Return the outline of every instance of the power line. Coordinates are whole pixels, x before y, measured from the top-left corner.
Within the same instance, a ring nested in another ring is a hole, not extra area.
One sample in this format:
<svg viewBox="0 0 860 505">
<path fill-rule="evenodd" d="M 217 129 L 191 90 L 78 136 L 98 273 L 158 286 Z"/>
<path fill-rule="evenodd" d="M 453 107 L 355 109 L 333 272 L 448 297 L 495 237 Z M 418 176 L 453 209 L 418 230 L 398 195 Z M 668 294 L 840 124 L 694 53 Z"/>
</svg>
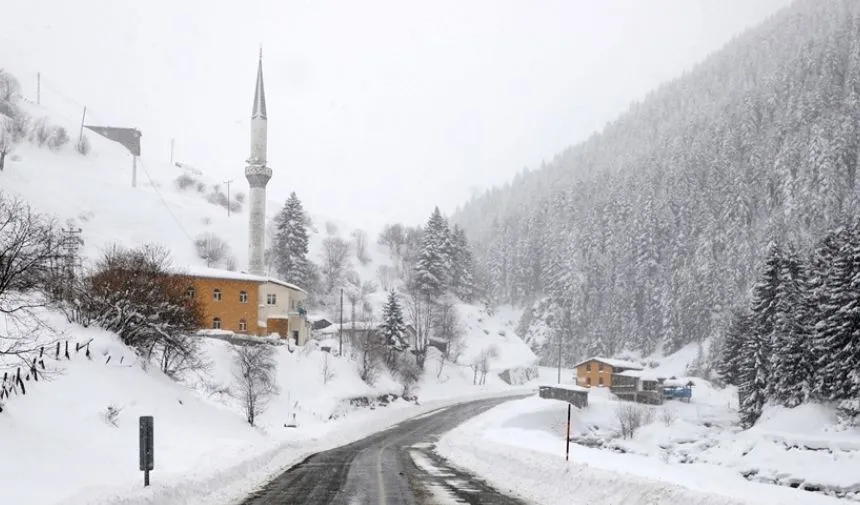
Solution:
<svg viewBox="0 0 860 505">
<path fill-rule="evenodd" d="M 179 228 L 186 236 L 193 245 L 194 241 L 192 237 L 183 226 L 174 213 L 164 198 L 145 166 L 141 158 L 140 165 L 144 173 L 149 181 L 151 186 L 155 191 L 161 202 L 167 210 L 170 215 Z"/>
</svg>

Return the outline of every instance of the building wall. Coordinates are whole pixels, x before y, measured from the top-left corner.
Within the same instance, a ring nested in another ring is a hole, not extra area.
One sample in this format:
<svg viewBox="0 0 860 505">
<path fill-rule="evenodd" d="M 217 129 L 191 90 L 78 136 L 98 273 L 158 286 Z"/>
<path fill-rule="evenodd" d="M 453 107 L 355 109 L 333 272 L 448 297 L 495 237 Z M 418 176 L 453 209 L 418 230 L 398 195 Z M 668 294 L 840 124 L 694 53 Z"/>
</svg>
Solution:
<svg viewBox="0 0 860 505">
<path fill-rule="evenodd" d="M 309 334 L 305 318 L 300 317 L 298 313 L 299 308 L 307 297 L 305 293 L 271 282 L 259 284 L 258 293 L 260 321 L 273 321 L 288 318 L 287 326 L 279 323 L 275 327 L 263 328 L 265 334 L 277 333 L 286 338 L 293 338 L 293 331 L 299 331 L 298 344 L 303 345 L 307 342 Z M 268 295 L 275 295 L 275 304 L 268 304 Z"/>
<path fill-rule="evenodd" d="M 232 331 L 238 333 L 258 334 L 261 329 L 258 324 L 259 282 L 241 280 L 193 277 L 189 279 L 194 289 L 194 296 L 201 303 L 205 316 L 205 330 L 214 328 L 213 322 L 216 317 L 221 318 L 221 329 Z M 240 294 L 243 291 L 247 293 L 247 302 L 240 302 Z M 240 320 L 245 320 L 247 328 L 244 332 L 240 330 Z M 221 293 L 221 300 L 215 300 L 214 293 L 217 288 Z"/>
<path fill-rule="evenodd" d="M 580 364 L 577 368 L 577 385 L 585 387 L 594 386 L 600 386 L 611 387 L 612 383 L 612 377 L 613 369 L 610 365 L 594 360 Z"/>
</svg>

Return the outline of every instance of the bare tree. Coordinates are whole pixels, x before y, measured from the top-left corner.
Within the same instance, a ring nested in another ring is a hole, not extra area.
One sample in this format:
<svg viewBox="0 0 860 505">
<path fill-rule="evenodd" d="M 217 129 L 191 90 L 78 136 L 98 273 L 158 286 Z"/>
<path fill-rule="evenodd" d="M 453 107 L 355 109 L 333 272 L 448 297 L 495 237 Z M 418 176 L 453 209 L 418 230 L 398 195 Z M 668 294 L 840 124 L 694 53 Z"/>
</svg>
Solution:
<svg viewBox="0 0 860 505">
<path fill-rule="evenodd" d="M 477 373 L 480 372 L 480 378 L 478 382 L 479 385 L 486 385 L 486 379 L 491 369 L 492 363 L 493 360 L 498 357 L 499 353 L 498 348 L 494 345 L 492 345 L 482 350 L 473 362 L 473 369 L 475 372 L 475 376 L 477 379 Z"/>
<path fill-rule="evenodd" d="M 394 288 L 394 283 L 397 278 L 397 269 L 388 265 L 380 265 L 377 269 L 377 277 L 383 290 L 390 291 Z"/>
<path fill-rule="evenodd" d="M 391 225 L 386 225 L 378 238 L 378 243 L 388 247 L 393 256 L 400 257 L 403 251 L 403 247 L 406 241 L 406 234 L 404 226 L 398 223 Z"/>
<path fill-rule="evenodd" d="M 453 300 L 447 296 L 438 305 L 433 322 L 433 330 L 435 337 L 444 342 L 445 346 L 439 357 L 439 365 L 436 378 L 441 377 L 446 362 L 456 363 L 461 356 L 463 351 L 463 340 L 464 330 L 460 322 Z"/>
<path fill-rule="evenodd" d="M 11 149 L 11 142 L 4 123 L 3 125 L 0 125 L 0 171 L 3 171 L 5 166 L 5 160 L 7 155 Z"/>
<path fill-rule="evenodd" d="M 257 417 L 265 411 L 272 397 L 277 394 L 279 390 L 276 380 L 277 364 L 275 358 L 275 347 L 262 343 L 261 345 L 241 345 L 236 347 L 234 358 L 234 377 L 236 382 L 232 393 L 242 404 L 248 423 L 254 427 Z"/>
<path fill-rule="evenodd" d="M 348 265 L 349 249 L 349 245 L 346 241 L 339 237 L 327 237 L 323 240 L 322 265 L 322 272 L 325 278 L 326 284 L 326 292 L 330 293 L 342 282 Z"/>
<path fill-rule="evenodd" d="M 653 417 L 654 413 L 652 409 L 643 405 L 632 403 L 621 403 L 616 410 L 616 416 L 619 423 L 619 427 L 623 438 L 632 438 L 636 430 L 640 427 L 653 421 Z"/>
<path fill-rule="evenodd" d="M 231 259 L 230 252 L 230 248 L 227 242 L 211 232 L 207 232 L 198 236 L 195 240 L 194 244 L 198 257 L 206 261 L 207 266 L 220 266 Z"/>
<path fill-rule="evenodd" d="M 358 340 L 355 344 L 359 367 L 359 373 L 362 380 L 371 386 L 375 382 L 382 368 L 385 353 L 385 349 L 382 340 L 376 332 L 371 330 L 373 327 L 373 321 L 369 321 L 367 330 L 360 332 Z"/>
<path fill-rule="evenodd" d="M 416 289 L 409 289 L 406 306 L 407 310 L 407 318 L 409 322 L 414 327 L 416 333 L 414 353 L 416 357 L 416 362 L 423 371 L 425 362 L 432 324 L 433 307 L 431 300 Z"/>
<path fill-rule="evenodd" d="M 364 230 L 356 229 L 351 234 L 356 257 L 361 264 L 366 266 L 370 261 L 367 251 L 367 245 L 368 239 L 367 234 Z"/>
<path fill-rule="evenodd" d="M 677 418 L 677 411 L 671 407 L 666 406 L 661 409 L 660 419 L 667 427 L 671 427 Z"/>
<path fill-rule="evenodd" d="M 414 386 L 420 381 L 421 375 L 421 370 L 414 357 L 408 354 L 400 354 L 398 360 L 398 364 L 396 373 L 403 387 L 402 396 L 405 399 L 409 399 L 414 396 Z"/>
<path fill-rule="evenodd" d="M 62 243 L 59 229 L 53 220 L 32 210 L 29 205 L 20 200 L 8 197 L 0 193 L 0 313 L 7 315 L 43 306 L 48 302 L 44 296 L 38 296 L 44 289 L 52 277 L 54 264 L 62 252 Z"/>
</svg>

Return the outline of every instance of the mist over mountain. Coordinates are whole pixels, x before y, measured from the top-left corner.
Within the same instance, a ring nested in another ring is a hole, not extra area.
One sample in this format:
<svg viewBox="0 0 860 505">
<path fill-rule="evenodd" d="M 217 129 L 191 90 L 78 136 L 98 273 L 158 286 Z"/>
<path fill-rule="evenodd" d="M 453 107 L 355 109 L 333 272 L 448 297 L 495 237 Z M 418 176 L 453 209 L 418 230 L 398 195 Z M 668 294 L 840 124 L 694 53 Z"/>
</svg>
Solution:
<svg viewBox="0 0 860 505">
<path fill-rule="evenodd" d="M 860 108 L 860 4 L 849 0 L 799 0 L 733 41 L 685 75 L 657 89 L 591 138 L 562 152 L 536 170 L 524 171 L 510 183 L 472 199 L 451 218 L 468 232 L 476 251 L 476 260 L 494 302 L 528 305 L 520 329 L 545 361 L 555 362 L 558 335 L 563 339 L 563 360 L 569 364 L 586 355 L 638 351 L 646 354 L 660 348 L 669 353 L 691 342 L 701 342 L 724 331 L 731 308 L 747 304 L 750 289 L 771 240 L 789 241 L 804 249 L 857 211 L 858 123 Z"/>
</svg>

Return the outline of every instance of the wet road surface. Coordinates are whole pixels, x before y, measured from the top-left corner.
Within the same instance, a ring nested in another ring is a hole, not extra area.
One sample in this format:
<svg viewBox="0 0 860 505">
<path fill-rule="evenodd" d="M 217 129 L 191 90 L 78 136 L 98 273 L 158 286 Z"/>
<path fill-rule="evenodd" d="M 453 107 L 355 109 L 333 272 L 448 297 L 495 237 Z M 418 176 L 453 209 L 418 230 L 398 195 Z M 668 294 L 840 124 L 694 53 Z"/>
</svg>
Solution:
<svg viewBox="0 0 860 505">
<path fill-rule="evenodd" d="M 443 505 L 458 504 L 481 505 L 525 505 L 525 502 L 501 494 L 477 477 L 451 465 L 433 451 L 433 446 L 440 436 L 465 421 L 511 398 L 471 402 L 444 408 L 404 422 L 352 444 L 313 455 L 280 475 L 248 498 L 242 505 Z"/>
</svg>

